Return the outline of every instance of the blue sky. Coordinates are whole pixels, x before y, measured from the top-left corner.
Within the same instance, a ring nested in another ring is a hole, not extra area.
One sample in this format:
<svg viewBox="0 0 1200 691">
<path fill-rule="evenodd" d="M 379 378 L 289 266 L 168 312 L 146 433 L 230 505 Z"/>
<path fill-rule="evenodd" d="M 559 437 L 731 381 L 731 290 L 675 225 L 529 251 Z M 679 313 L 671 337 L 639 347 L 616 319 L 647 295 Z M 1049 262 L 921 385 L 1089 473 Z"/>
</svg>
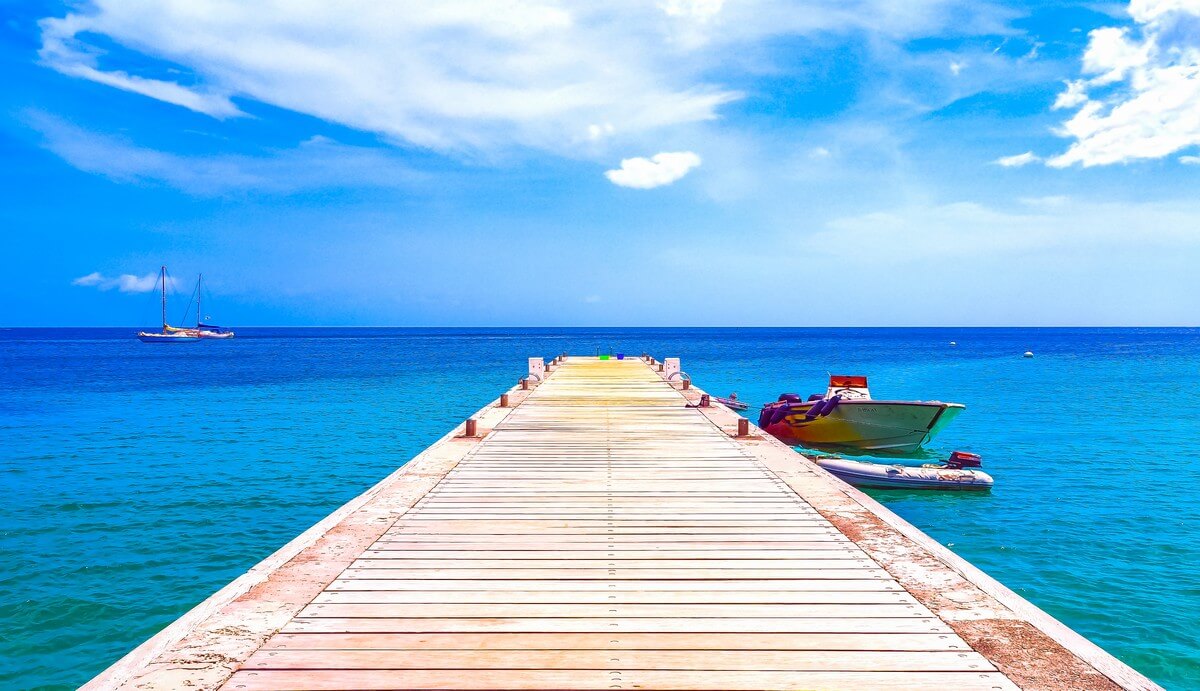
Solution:
<svg viewBox="0 0 1200 691">
<path fill-rule="evenodd" d="M 228 324 L 445 325 L 1196 325 L 1200 320 L 1200 1 L 1136 0 L 1132 3 L 706 0 L 369 3 L 104 0 L 71 3 L 4 1 L 0 45 L 5 87 L 0 93 L 1 325 L 154 325 L 158 305 L 145 277 L 164 262 L 182 283 L 171 312 L 181 313 L 196 273 L 205 272 L 213 320 Z"/>
</svg>

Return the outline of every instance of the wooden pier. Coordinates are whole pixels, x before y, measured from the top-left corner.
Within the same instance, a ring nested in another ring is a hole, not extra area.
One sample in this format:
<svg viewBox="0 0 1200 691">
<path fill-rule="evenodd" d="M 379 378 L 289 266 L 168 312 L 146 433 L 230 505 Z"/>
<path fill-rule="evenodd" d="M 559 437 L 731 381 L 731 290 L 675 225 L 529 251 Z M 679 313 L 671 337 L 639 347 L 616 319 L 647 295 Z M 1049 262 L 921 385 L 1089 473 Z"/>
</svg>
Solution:
<svg viewBox="0 0 1200 691">
<path fill-rule="evenodd" d="M 494 403 L 478 413 L 473 437 L 463 425 L 388 478 L 301 536 L 93 680 L 87 688 L 362 689 L 1097 689 L 1158 687 L 874 503 L 751 426 L 749 435 L 737 436 L 737 415 L 718 405 L 698 407 L 701 391 L 664 376 L 650 360 L 573 358 L 552 364 L 540 383 L 508 392 L 508 408 Z"/>
</svg>

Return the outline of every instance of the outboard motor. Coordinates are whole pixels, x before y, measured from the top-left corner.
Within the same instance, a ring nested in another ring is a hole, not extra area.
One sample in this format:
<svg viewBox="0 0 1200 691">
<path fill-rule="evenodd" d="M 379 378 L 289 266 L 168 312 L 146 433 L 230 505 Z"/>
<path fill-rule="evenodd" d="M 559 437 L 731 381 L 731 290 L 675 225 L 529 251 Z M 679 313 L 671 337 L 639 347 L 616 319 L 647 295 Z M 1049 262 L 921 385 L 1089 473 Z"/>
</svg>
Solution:
<svg viewBox="0 0 1200 691">
<path fill-rule="evenodd" d="M 976 468 L 980 468 L 982 464 L 980 455 L 972 453 L 959 451 L 953 451 L 945 465 L 949 468 L 953 469 Z"/>
</svg>

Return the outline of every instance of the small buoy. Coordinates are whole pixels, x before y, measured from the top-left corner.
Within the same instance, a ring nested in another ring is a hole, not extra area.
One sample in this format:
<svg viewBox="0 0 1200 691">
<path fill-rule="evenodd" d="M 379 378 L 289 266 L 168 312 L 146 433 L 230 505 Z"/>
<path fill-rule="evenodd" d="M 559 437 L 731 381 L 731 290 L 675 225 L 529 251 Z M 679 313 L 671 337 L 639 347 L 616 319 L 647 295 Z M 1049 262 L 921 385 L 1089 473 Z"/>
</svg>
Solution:
<svg viewBox="0 0 1200 691">
<path fill-rule="evenodd" d="M 957 342 L 956 341 L 952 341 L 948 344 L 951 346 L 957 346 Z"/>
<path fill-rule="evenodd" d="M 1033 352 L 1031 351 L 1025 351 L 1023 355 L 1024 358 L 1033 358 L 1034 356 Z"/>
</svg>

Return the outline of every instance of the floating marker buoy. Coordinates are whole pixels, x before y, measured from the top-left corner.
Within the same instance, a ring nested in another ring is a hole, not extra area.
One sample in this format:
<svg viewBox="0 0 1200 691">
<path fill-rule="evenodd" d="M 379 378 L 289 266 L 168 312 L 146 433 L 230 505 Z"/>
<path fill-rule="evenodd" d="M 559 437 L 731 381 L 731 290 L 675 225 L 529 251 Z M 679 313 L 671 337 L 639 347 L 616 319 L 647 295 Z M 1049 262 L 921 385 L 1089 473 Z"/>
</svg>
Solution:
<svg viewBox="0 0 1200 691">
<path fill-rule="evenodd" d="M 1025 351 L 1023 355 L 1024 358 L 1033 358 L 1034 356 L 1033 352 L 1031 351 Z"/>
<path fill-rule="evenodd" d="M 956 341 L 952 341 L 948 344 L 951 346 L 957 346 L 957 342 Z"/>
</svg>

